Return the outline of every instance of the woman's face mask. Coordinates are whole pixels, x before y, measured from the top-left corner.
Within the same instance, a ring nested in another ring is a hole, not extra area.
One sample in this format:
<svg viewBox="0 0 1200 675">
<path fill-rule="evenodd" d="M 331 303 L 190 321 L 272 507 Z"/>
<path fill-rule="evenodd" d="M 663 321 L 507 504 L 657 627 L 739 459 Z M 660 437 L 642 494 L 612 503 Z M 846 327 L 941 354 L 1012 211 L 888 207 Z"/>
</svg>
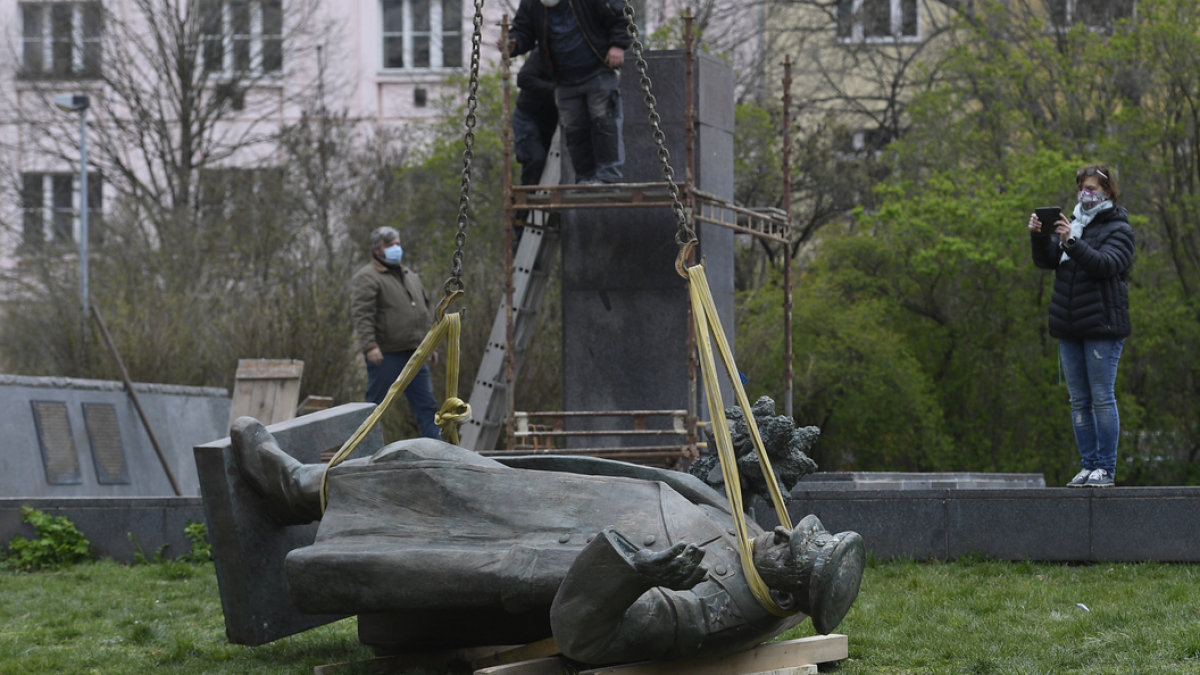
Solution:
<svg viewBox="0 0 1200 675">
<path fill-rule="evenodd" d="M 1079 192 L 1078 200 L 1082 209 L 1087 210 L 1094 208 L 1097 205 L 1106 200 L 1106 196 L 1103 190 L 1093 191 L 1085 188 Z"/>
<path fill-rule="evenodd" d="M 541 0 L 542 4 L 547 8 L 551 8 L 559 4 L 560 0 Z"/>
</svg>

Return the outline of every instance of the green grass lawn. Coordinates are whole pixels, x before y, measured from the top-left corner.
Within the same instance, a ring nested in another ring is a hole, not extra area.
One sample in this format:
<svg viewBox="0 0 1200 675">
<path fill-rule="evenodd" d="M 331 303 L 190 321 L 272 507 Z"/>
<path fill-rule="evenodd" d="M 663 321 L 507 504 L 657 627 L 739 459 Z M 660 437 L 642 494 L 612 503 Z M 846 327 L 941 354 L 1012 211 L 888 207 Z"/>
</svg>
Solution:
<svg viewBox="0 0 1200 675">
<path fill-rule="evenodd" d="M 1200 674 L 1200 566 L 1151 564 L 1064 565 L 962 561 L 954 563 L 889 562 L 869 565 L 859 599 L 838 631 L 849 635 L 850 659 L 821 669 L 845 675 L 886 674 L 970 675 L 1003 674 Z M 46 573 L 0 572 L 0 675 L 32 673 L 112 674 L 173 673 L 311 673 L 314 665 L 370 658 L 370 652 L 358 644 L 353 619 L 259 647 L 235 646 L 226 641 L 213 566 L 172 562 L 134 567 L 100 561 Z M 781 640 L 812 634 L 807 623 Z"/>
</svg>

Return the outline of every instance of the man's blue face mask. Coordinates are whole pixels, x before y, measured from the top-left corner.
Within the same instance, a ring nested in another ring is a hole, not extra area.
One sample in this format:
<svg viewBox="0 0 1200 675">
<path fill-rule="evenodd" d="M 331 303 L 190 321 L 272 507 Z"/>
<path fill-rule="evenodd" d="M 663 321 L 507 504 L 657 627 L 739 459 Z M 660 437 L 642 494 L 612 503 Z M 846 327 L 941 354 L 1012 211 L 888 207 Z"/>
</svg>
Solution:
<svg viewBox="0 0 1200 675">
<path fill-rule="evenodd" d="M 403 254 L 403 250 L 400 245 L 397 243 L 384 249 L 384 257 L 385 261 L 391 264 L 396 265 L 400 264 Z"/>
</svg>

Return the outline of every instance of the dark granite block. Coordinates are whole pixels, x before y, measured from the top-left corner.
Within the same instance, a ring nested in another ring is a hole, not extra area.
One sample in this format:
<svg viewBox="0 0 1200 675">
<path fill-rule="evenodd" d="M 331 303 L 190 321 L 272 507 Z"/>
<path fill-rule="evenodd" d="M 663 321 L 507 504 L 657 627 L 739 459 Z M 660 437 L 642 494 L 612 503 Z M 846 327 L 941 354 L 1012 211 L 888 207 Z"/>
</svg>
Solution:
<svg viewBox="0 0 1200 675">
<path fill-rule="evenodd" d="M 732 132 L 715 128 L 706 124 L 702 124 L 697 127 L 696 165 L 697 181 L 704 191 L 729 200 L 734 198 L 734 174 L 724 166 L 733 155 L 734 138 Z"/>
<path fill-rule="evenodd" d="M 674 237 L 678 227 L 669 209 L 604 209 L 578 214 L 572 211 L 563 218 L 562 250 L 564 261 L 573 261 L 562 266 L 562 290 L 650 290 L 675 289 L 682 293 L 686 304 L 685 280 L 675 272 L 674 263 L 678 250 Z"/>
<path fill-rule="evenodd" d="M 696 84 L 696 104 L 697 118 L 705 124 L 732 134 L 735 127 L 735 108 L 728 103 L 734 100 L 735 92 L 735 80 L 732 68 L 726 60 L 700 51 L 696 56 L 696 67 L 702 74 Z"/>
<path fill-rule="evenodd" d="M 1108 488 L 1099 490 L 1090 490 L 1092 509 L 1092 538 L 1094 559 L 1104 561 L 1136 561 L 1150 559 L 1167 562 L 1200 562 L 1200 488 Z"/>
<path fill-rule="evenodd" d="M 283 565 L 288 551 L 313 543 L 318 523 L 299 526 L 279 526 L 268 516 L 264 500 L 247 485 L 240 475 L 228 437 L 195 447 L 194 451 L 216 565 L 216 569 L 228 637 L 231 642 L 250 645 L 262 644 L 342 618 L 338 616 L 302 615 L 294 608 L 287 594 Z M 304 463 L 318 463 L 321 452 L 338 449 L 376 407 L 368 402 L 345 405 L 269 426 L 282 448 Z M 368 456 L 383 446 L 382 432 L 377 426 L 355 452 L 353 456 Z"/>
<path fill-rule="evenodd" d="M 939 491 L 908 493 L 902 498 L 894 492 L 864 490 L 842 495 L 819 491 L 810 493 L 809 512 L 817 515 L 831 532 L 851 530 L 857 532 L 863 537 L 866 548 L 876 556 L 885 559 L 904 557 L 920 560 L 945 557 L 946 535 L 943 498 Z M 788 509 L 794 523 L 805 514 L 794 513 Z"/>
<path fill-rule="evenodd" d="M 948 557 L 953 558 L 972 553 L 1000 559 L 1013 560 L 1025 559 L 1075 561 L 1091 559 L 1089 494 L 1085 491 L 1062 488 L 1037 490 L 968 490 L 946 491 L 947 503 Z"/>
<path fill-rule="evenodd" d="M 187 519 L 203 523 L 204 515 L 201 499 L 193 497 L 92 498 L 66 497 L 67 498 L 12 499 L 0 500 L 0 542 L 8 542 L 16 533 L 31 539 L 38 535 L 31 525 L 20 522 L 20 507 L 26 505 L 54 516 L 66 517 L 91 543 L 95 557 L 112 559 L 124 563 L 135 562 L 137 552 L 151 559 L 165 543 L 164 556 L 171 559 L 190 552 L 190 543 L 183 532 Z"/>
<path fill-rule="evenodd" d="M 562 221 L 564 410 L 686 409 L 688 387 L 686 358 L 689 304 L 685 282 L 675 271 L 677 225 L 670 208 L 575 210 L 565 212 Z M 733 185 L 732 124 L 734 107 L 731 70 L 726 62 L 702 56 L 696 60 L 694 99 L 704 101 L 697 109 L 696 170 L 698 188 L 731 198 Z M 681 51 L 647 52 L 647 65 L 676 181 L 686 180 L 685 108 L 685 68 Z M 626 182 L 662 182 L 662 165 L 652 134 L 636 71 L 628 61 L 622 75 L 626 159 Z M 701 252 L 708 262 L 708 276 L 726 335 L 733 342 L 733 236 L 717 227 L 701 229 Z M 571 429 L 615 428 L 615 421 L 574 420 Z M 623 445 L 659 445 L 659 440 L 639 438 Z M 589 440 L 570 443 L 570 447 L 594 447 L 605 443 Z M 699 403 L 702 417 L 707 417 L 703 398 Z M 727 405 L 732 403 L 729 391 L 722 391 Z"/>
<path fill-rule="evenodd" d="M 562 295 L 564 323 L 573 325 L 572 338 L 563 342 L 564 363 L 572 364 L 569 374 L 564 375 L 564 400 L 568 410 L 683 409 L 687 408 L 686 375 L 686 295 L 680 290 L 642 291 L 564 291 Z M 629 428 L 629 420 L 603 419 L 571 420 L 570 429 L 586 428 L 601 429 Z M 573 439 L 576 447 L 597 447 L 601 439 Z M 639 436 L 623 445 L 650 445 L 658 442 Z M 658 425 L 670 426 L 670 419 L 652 418 L 646 422 L 650 429 Z M 667 314 L 666 307 L 675 307 L 676 311 Z"/>
</svg>

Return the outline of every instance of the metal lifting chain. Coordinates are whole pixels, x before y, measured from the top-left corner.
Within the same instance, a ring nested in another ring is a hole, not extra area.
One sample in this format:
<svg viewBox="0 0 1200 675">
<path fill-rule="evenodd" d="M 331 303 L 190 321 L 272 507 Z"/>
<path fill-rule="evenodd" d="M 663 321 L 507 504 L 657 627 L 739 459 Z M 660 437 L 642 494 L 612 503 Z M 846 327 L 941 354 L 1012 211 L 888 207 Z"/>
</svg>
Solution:
<svg viewBox="0 0 1200 675">
<path fill-rule="evenodd" d="M 658 149 L 658 154 L 663 166 L 663 180 L 668 184 L 668 191 L 672 199 L 672 207 L 678 222 L 678 231 L 675 237 L 676 242 L 682 247 L 696 241 L 696 235 L 690 224 L 690 219 L 679 197 L 679 189 L 673 179 L 674 172 L 669 163 L 669 152 L 665 146 L 665 135 L 660 127 L 661 119 L 656 109 L 656 99 L 651 92 L 652 83 L 647 73 L 647 64 L 643 57 L 643 46 L 638 37 L 638 29 L 635 22 L 635 13 L 630 0 L 624 0 L 624 13 L 627 20 L 627 31 L 632 39 L 631 49 L 635 56 L 637 69 L 640 76 L 640 86 L 644 94 L 644 100 L 649 113 L 649 120 L 653 129 L 653 138 Z"/>
<path fill-rule="evenodd" d="M 478 104 L 479 68 L 480 62 L 483 16 L 483 0 L 474 0 L 475 13 L 473 20 L 472 48 L 469 75 L 469 84 L 465 124 L 462 178 L 459 209 L 457 217 L 456 247 L 452 257 L 451 274 L 444 286 L 446 297 L 443 304 L 455 294 L 461 294 L 465 289 L 462 281 L 463 261 L 463 250 L 466 238 L 467 213 L 470 206 L 471 166 L 475 138 L 476 112 Z"/>
</svg>

